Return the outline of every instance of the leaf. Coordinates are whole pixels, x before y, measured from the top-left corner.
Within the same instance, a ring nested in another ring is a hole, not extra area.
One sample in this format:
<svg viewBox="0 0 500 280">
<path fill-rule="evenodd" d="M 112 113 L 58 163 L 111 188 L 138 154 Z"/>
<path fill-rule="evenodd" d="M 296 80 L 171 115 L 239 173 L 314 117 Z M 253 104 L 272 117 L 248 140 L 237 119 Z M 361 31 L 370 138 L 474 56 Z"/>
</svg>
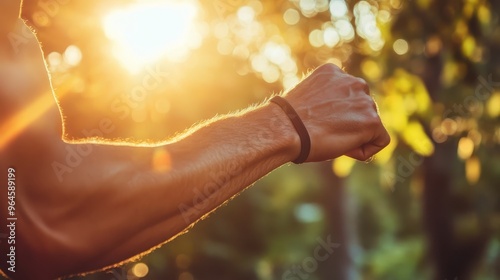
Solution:
<svg viewBox="0 0 500 280">
<path fill-rule="evenodd" d="M 333 170 L 336 175 L 340 177 L 345 177 L 349 175 L 356 161 L 356 160 L 346 156 L 342 156 L 337 158 L 333 161 Z"/>
</svg>

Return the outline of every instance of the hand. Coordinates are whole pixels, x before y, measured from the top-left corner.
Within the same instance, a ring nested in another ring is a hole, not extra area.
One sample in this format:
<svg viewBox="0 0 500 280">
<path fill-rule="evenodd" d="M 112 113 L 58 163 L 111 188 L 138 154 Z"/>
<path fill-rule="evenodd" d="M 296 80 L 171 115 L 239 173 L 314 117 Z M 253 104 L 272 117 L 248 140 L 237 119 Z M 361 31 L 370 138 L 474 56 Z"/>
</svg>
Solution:
<svg viewBox="0 0 500 280">
<path fill-rule="evenodd" d="M 363 79 L 354 77 L 346 73 L 333 64 L 325 64 L 316 69 L 313 73 L 291 90 L 285 97 L 295 109 L 303 121 L 311 137 L 311 151 L 307 161 L 312 162 L 331 159 L 345 155 L 364 162 L 390 143 L 390 138 L 379 117 L 376 104 L 370 95 L 368 86 Z"/>
</svg>

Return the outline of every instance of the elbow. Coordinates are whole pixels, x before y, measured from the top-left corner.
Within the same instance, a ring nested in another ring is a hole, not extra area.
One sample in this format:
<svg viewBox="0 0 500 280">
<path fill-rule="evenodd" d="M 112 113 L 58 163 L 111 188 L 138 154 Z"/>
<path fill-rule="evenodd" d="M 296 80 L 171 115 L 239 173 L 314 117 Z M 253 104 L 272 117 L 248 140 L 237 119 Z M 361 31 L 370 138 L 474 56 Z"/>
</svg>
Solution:
<svg viewBox="0 0 500 280">
<path fill-rule="evenodd" d="M 67 226 L 72 221 L 61 222 L 64 220 L 54 220 L 51 215 L 43 215 L 44 210 L 37 208 L 32 208 L 33 212 L 26 211 L 28 208 L 24 200 L 22 209 L 18 210 L 18 216 L 15 222 L 15 240 L 12 245 L 2 249 L 12 250 L 15 256 L 12 263 L 4 262 L 1 267 L 3 272 L 13 279 L 35 279 L 40 280 L 57 278 L 78 273 L 83 271 L 81 266 L 89 259 L 92 253 L 88 250 L 92 248 L 91 244 L 85 244 L 86 240 L 79 238 L 75 231 L 71 232 Z M 8 268 L 14 265 L 14 269 Z"/>
</svg>

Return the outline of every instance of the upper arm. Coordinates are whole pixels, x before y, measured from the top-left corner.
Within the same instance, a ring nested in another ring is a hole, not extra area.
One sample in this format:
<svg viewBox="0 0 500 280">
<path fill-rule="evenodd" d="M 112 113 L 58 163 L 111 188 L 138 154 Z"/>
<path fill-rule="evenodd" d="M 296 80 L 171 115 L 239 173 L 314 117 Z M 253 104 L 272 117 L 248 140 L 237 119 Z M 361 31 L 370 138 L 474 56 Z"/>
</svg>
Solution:
<svg viewBox="0 0 500 280">
<path fill-rule="evenodd" d="M 1 22 L 0 27 L 0 31 L 3 35 L 8 33 L 12 29 L 20 15 L 22 0 L 8 0 L 0 2 L 0 16 Z"/>
</svg>

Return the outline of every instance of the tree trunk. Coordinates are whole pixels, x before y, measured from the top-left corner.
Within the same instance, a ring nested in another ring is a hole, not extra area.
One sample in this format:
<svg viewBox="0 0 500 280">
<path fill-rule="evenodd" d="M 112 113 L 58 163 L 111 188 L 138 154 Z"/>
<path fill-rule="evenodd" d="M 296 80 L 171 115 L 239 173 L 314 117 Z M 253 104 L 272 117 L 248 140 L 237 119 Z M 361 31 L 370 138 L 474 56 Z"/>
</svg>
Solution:
<svg viewBox="0 0 500 280">
<path fill-rule="evenodd" d="M 355 272 L 352 259 L 349 253 L 350 241 L 348 232 L 350 227 L 346 204 L 345 189 L 344 181 L 335 175 L 332 170 L 332 162 L 319 163 L 323 179 L 328 183 L 322 191 L 323 196 L 322 205 L 325 210 L 325 220 L 327 223 L 325 233 L 325 238 L 330 234 L 332 242 L 341 244 L 327 260 L 321 263 L 319 267 L 319 271 L 320 279 L 341 279 L 345 280 L 354 279 Z"/>
<path fill-rule="evenodd" d="M 435 280 L 454 279 L 464 280 L 471 279 L 474 267 L 483 253 L 489 241 L 489 233 L 483 233 L 466 240 L 457 240 L 453 225 L 455 203 L 452 193 L 453 172 L 452 167 L 457 160 L 456 141 L 450 140 L 440 144 L 435 144 L 435 153 L 424 161 L 424 169 L 423 214 L 424 223 L 429 248 L 430 260 L 435 270 Z M 440 82 L 442 63 L 439 55 L 427 59 L 425 74 L 422 78 L 433 101 L 440 100 L 441 86 Z"/>
</svg>

